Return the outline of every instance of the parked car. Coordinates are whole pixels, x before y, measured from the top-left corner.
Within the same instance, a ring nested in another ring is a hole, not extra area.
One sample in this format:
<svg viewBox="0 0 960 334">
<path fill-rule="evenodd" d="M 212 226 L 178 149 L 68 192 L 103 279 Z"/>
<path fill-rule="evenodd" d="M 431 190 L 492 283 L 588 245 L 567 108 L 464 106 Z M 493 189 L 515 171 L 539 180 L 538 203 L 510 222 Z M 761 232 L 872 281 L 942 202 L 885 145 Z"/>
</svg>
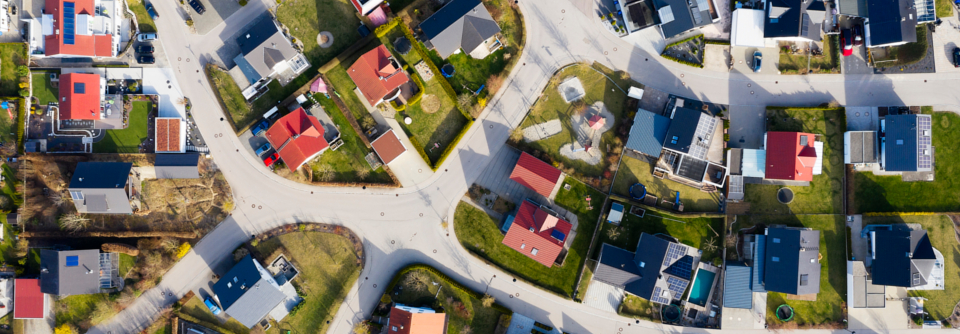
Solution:
<svg viewBox="0 0 960 334">
<path fill-rule="evenodd" d="M 955 67 L 960 68 L 960 47 L 955 47 L 955 49 L 953 51 L 953 60 Z"/>
<path fill-rule="evenodd" d="M 153 20 L 157 20 L 159 17 L 159 16 L 155 9 L 150 2 L 145 5 L 145 8 L 147 12 L 151 17 Z"/>
<path fill-rule="evenodd" d="M 762 58 L 762 54 L 759 50 L 755 52 L 753 56 L 753 71 L 757 73 L 761 71 Z"/>
<path fill-rule="evenodd" d="M 189 3 L 192 8 L 199 14 L 203 14 L 205 12 L 205 8 L 203 4 L 198 0 L 189 0 Z"/>
<path fill-rule="evenodd" d="M 271 155 L 270 155 L 263 160 L 266 166 L 269 167 L 276 163 L 279 159 L 279 155 L 276 152 Z"/>
<path fill-rule="evenodd" d="M 855 46 L 859 46 L 863 45 L 863 26 L 858 24 L 853 27 L 853 43 Z"/>
<path fill-rule="evenodd" d="M 137 40 L 141 42 L 158 40 L 158 38 L 159 38 L 157 33 L 142 33 L 137 36 Z"/>
<path fill-rule="evenodd" d="M 210 297 L 207 297 L 204 301 L 204 303 L 210 310 L 214 315 L 219 315 L 221 312 L 220 308 L 217 305 Z"/>
<path fill-rule="evenodd" d="M 256 154 L 258 157 L 261 156 L 266 152 L 271 149 L 271 146 L 269 142 L 267 143 L 266 143 L 256 150 Z"/>
<path fill-rule="evenodd" d="M 844 56 L 848 56 L 852 55 L 853 51 L 852 38 L 850 29 L 843 29 L 841 33 L 841 41 L 840 45 L 843 47 L 842 54 Z"/>
<path fill-rule="evenodd" d="M 143 64 L 154 64 L 155 60 L 154 56 L 150 55 L 142 55 L 137 58 L 138 63 Z"/>
<path fill-rule="evenodd" d="M 259 135 L 264 131 L 268 129 L 269 125 L 269 121 L 267 120 L 263 120 L 252 128 L 252 132 L 254 136 L 258 136 Z"/>
<path fill-rule="evenodd" d="M 154 53 L 155 49 L 151 44 L 141 44 L 136 47 L 136 51 L 137 53 L 146 54 L 150 54 Z"/>
</svg>

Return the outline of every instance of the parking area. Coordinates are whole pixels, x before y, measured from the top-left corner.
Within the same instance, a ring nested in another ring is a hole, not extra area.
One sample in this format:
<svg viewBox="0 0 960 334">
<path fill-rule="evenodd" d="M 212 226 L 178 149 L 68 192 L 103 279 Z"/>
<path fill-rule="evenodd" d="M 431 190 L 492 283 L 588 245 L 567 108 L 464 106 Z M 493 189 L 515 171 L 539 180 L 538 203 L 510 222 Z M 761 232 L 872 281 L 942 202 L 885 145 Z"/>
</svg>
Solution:
<svg viewBox="0 0 960 334">
<path fill-rule="evenodd" d="M 731 59 L 734 64 L 731 70 L 734 73 L 750 73 L 754 72 L 753 65 L 755 52 L 760 51 L 762 55 L 761 68 L 760 74 L 778 74 L 779 58 L 779 49 L 775 47 L 756 48 L 754 47 L 731 47 L 730 52 Z"/>
<path fill-rule="evenodd" d="M 841 48 L 841 70 L 843 74 L 868 74 L 873 73 L 873 69 L 867 64 L 866 45 L 862 42 L 858 42 L 862 45 L 856 45 L 856 42 L 851 42 L 853 46 L 852 54 L 844 57 L 842 52 L 844 45 L 842 38 L 839 43 Z M 843 30 L 850 30 L 852 37 L 855 27 L 863 32 L 863 20 L 859 18 L 853 18 L 846 16 L 841 16 L 840 21 L 841 36 Z"/>
<path fill-rule="evenodd" d="M 957 67 L 953 57 L 954 50 L 960 47 L 960 20 L 955 15 L 947 18 L 943 18 L 943 23 L 938 27 L 933 35 L 934 39 L 934 53 L 937 72 L 954 73 L 960 72 L 960 67 Z"/>
<path fill-rule="evenodd" d="M 203 14 L 198 14 L 196 10 L 192 8 L 188 1 L 185 1 L 181 8 L 193 19 L 194 27 L 199 35 L 204 35 L 212 30 L 218 25 L 241 8 L 238 1 L 232 0 L 196 0 L 202 4 L 205 10 Z"/>
<path fill-rule="evenodd" d="M 169 61 L 166 56 L 161 42 L 159 40 L 155 41 L 140 42 L 134 41 L 133 47 L 128 51 L 123 59 L 133 66 L 140 67 L 159 67 L 161 68 L 170 67 Z M 154 64 L 143 64 L 138 61 L 141 56 L 148 56 L 151 55 L 154 57 Z M 142 46 L 150 46 L 153 45 L 154 51 L 152 54 L 135 52 Z"/>
<path fill-rule="evenodd" d="M 879 131 L 879 126 L 878 107 L 855 107 L 849 106 L 845 108 L 847 124 L 847 131 Z"/>
<path fill-rule="evenodd" d="M 19 0 L 9 0 L 7 6 L 8 8 L 3 11 L 0 15 L 4 15 L 7 23 L 7 29 L 0 32 L 0 43 L 4 43 L 23 42 L 23 37 L 22 32 L 23 22 L 20 21 L 21 17 L 27 17 L 29 16 L 24 16 L 23 1 Z"/>
</svg>

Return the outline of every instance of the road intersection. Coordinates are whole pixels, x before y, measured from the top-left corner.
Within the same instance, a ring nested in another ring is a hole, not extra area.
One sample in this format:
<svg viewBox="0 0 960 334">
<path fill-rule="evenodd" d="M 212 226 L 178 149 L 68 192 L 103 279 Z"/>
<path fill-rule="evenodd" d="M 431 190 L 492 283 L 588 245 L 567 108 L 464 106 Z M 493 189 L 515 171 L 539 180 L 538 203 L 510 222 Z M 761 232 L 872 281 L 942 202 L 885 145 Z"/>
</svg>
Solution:
<svg viewBox="0 0 960 334">
<path fill-rule="evenodd" d="M 593 0 L 521 0 L 519 4 L 525 20 L 526 45 L 518 63 L 501 90 L 435 174 L 415 187 L 393 189 L 317 187 L 286 180 L 269 171 L 254 156 L 247 154 L 229 124 L 203 72 L 203 64 L 217 61 L 216 49 L 249 20 L 275 5 L 273 0 L 255 0 L 247 4 L 206 35 L 192 35 L 177 14 L 174 2 L 155 2 L 161 17 L 156 21 L 163 45 L 182 91 L 192 100 L 195 119 L 216 162 L 233 188 L 236 210 L 194 247 L 193 251 L 172 268 L 157 287 L 148 291 L 114 318 L 92 329 L 90 333 L 136 333 L 152 323 L 160 311 L 191 290 L 205 289 L 214 268 L 232 259 L 231 251 L 254 235 L 283 224 L 315 221 L 342 225 L 353 230 L 364 242 L 365 264 L 358 283 L 350 291 L 330 325 L 330 333 L 349 333 L 353 323 L 368 317 L 396 270 L 413 263 L 425 263 L 437 268 L 472 289 L 486 292 L 514 311 L 572 333 L 706 332 L 702 329 L 669 327 L 622 317 L 567 300 L 528 284 L 513 281 L 511 276 L 475 258 L 459 245 L 451 223 L 446 230 L 440 222 L 453 222 L 456 205 L 493 155 L 504 146 L 511 130 L 518 125 L 557 69 L 577 61 L 596 61 L 608 67 L 629 72 L 634 80 L 670 93 L 717 103 L 741 105 L 813 105 L 834 101 L 844 105 L 935 105 L 954 110 L 960 98 L 956 88 L 960 82 L 959 74 L 889 75 L 821 75 L 787 76 L 710 72 L 688 67 L 660 58 L 652 47 L 638 46 L 610 35 L 580 8 L 589 8 Z"/>
</svg>

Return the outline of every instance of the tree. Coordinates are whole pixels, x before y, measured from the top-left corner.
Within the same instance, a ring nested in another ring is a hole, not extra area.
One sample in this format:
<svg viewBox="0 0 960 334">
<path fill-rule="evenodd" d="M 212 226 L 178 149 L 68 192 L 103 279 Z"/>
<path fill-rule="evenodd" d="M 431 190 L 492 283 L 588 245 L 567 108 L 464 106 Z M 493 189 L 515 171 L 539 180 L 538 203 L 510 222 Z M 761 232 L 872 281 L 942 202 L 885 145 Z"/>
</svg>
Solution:
<svg viewBox="0 0 960 334">
<path fill-rule="evenodd" d="M 27 89 L 23 89 L 19 90 L 19 96 L 24 97 L 28 97 L 30 94 L 29 90 Z"/>
<path fill-rule="evenodd" d="M 58 221 L 61 229 L 71 232 L 77 232 L 87 229 L 85 228 L 89 225 L 90 219 L 85 217 L 80 214 L 63 214 Z"/>
<path fill-rule="evenodd" d="M 430 279 L 426 273 L 420 270 L 409 272 L 403 281 L 404 288 L 409 289 L 416 292 L 425 291 L 430 283 Z"/>
<path fill-rule="evenodd" d="M 469 107 L 472 103 L 473 99 L 473 95 L 466 93 L 461 93 L 457 98 L 457 103 L 463 107 L 465 108 Z"/>
<path fill-rule="evenodd" d="M 245 248 L 241 247 L 234 251 L 233 255 L 234 255 L 235 262 L 239 262 L 241 260 L 249 254 L 249 250 Z"/>
<path fill-rule="evenodd" d="M 482 305 L 485 307 L 491 307 L 495 302 L 495 298 L 491 296 L 488 294 L 484 294 L 484 295 L 481 299 Z"/>
<path fill-rule="evenodd" d="M 53 206 L 59 207 L 63 206 L 65 203 L 65 197 L 62 192 L 52 192 L 49 196 L 50 201 L 55 205 Z"/>
<path fill-rule="evenodd" d="M 354 334 L 369 334 L 372 332 L 371 331 L 369 327 L 366 322 L 367 321 L 363 321 L 355 323 L 352 332 Z"/>
<path fill-rule="evenodd" d="M 374 118 L 369 115 L 365 115 L 361 120 L 361 125 L 364 129 L 368 129 L 372 128 L 376 126 L 376 122 Z"/>
</svg>

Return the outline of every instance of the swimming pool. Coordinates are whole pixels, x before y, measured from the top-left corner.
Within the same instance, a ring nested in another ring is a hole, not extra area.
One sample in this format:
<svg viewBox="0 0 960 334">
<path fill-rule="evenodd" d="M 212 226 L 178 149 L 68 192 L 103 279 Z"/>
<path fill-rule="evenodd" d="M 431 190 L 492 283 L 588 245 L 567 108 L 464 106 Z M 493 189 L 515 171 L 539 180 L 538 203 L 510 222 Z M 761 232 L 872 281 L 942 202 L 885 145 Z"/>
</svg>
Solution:
<svg viewBox="0 0 960 334">
<path fill-rule="evenodd" d="M 716 273 L 705 270 L 698 270 L 691 290 L 687 301 L 704 307 L 711 291 L 712 285 L 716 275 Z"/>
</svg>

